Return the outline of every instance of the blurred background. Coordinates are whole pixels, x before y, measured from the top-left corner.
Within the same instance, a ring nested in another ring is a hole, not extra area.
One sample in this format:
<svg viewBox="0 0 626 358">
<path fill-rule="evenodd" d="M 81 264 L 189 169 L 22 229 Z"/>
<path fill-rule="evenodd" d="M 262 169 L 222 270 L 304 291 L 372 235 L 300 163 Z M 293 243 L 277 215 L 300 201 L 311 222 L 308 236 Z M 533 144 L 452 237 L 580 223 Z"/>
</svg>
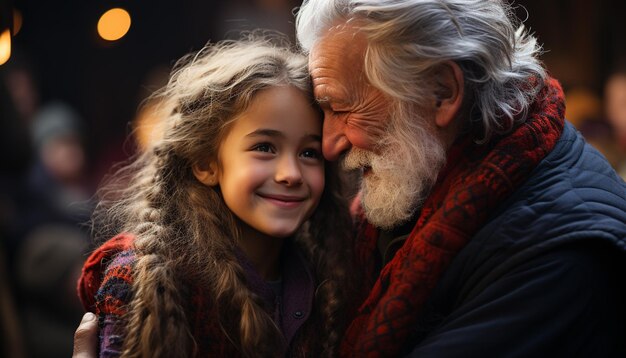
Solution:
<svg viewBox="0 0 626 358">
<path fill-rule="evenodd" d="M 150 128 L 149 106 L 140 111 L 140 104 L 151 93 L 163 85 L 173 64 L 183 55 L 198 50 L 207 42 L 236 37 L 241 30 L 264 28 L 278 30 L 294 38 L 293 10 L 301 2 L 289 0 L 170 1 L 150 0 L 64 2 L 36 0 L 0 0 L 0 357 L 67 357 L 71 356 L 72 334 L 82 314 L 75 292 L 75 281 L 91 244 L 86 224 L 93 206 L 92 196 L 100 181 L 114 163 L 127 159 L 149 138 L 149 132 L 138 128 Z M 527 0 L 515 2 L 517 14 L 543 45 L 545 52 L 542 58 L 552 75 L 561 81 L 567 95 L 567 116 L 602 154 L 626 177 L 626 14 L 626 2 L 619 0 Z"/>
</svg>

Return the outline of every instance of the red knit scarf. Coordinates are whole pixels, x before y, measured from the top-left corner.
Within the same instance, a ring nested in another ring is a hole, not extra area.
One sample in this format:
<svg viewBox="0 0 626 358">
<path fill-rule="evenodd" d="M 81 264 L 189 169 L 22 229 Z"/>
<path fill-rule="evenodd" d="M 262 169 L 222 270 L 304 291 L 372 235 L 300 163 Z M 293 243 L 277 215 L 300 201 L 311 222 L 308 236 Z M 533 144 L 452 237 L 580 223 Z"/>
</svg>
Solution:
<svg viewBox="0 0 626 358">
<path fill-rule="evenodd" d="M 553 148 L 563 129 L 564 103 L 562 89 L 556 80 L 550 78 L 531 108 L 527 120 L 510 134 L 500 138 L 487 145 L 478 145 L 469 140 L 455 144 L 450 150 L 446 164 L 424 205 L 413 229 L 403 246 L 377 276 L 375 266 L 378 230 L 366 222 L 361 211 L 360 218 L 362 224 L 355 240 L 355 256 L 360 268 L 364 268 L 368 285 L 366 291 L 373 287 L 347 332 L 341 350 L 342 356 L 359 357 L 391 357 L 401 353 L 425 302 L 438 281 L 454 257 L 487 221 L 499 204 L 526 180 L 537 165 Z"/>
</svg>

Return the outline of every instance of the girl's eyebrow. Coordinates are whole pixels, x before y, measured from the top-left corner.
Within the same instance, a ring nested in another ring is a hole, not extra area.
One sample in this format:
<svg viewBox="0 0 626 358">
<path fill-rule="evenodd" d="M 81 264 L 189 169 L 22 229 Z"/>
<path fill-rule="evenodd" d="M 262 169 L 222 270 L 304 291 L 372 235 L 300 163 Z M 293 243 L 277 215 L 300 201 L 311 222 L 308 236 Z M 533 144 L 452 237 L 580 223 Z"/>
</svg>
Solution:
<svg viewBox="0 0 626 358">
<path fill-rule="evenodd" d="M 272 129 L 266 129 L 262 128 L 254 131 L 246 135 L 246 137 L 247 137 L 267 136 L 272 137 L 285 137 L 285 135 L 280 131 Z"/>
<path fill-rule="evenodd" d="M 285 138 L 286 136 L 284 133 L 278 130 L 261 128 L 254 131 L 246 135 L 246 137 L 257 137 L 261 136 L 276 137 Z M 308 134 L 304 136 L 303 135 L 303 139 L 309 139 L 315 141 L 322 142 L 321 135 L 315 134 Z"/>
</svg>

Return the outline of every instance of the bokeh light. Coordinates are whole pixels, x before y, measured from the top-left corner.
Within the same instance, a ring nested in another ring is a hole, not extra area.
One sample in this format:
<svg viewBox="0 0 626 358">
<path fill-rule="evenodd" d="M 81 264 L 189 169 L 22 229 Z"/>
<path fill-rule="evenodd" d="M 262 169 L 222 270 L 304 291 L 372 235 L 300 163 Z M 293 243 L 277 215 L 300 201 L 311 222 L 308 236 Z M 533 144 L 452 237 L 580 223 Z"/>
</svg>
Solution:
<svg viewBox="0 0 626 358">
<path fill-rule="evenodd" d="M 11 34 L 9 29 L 6 29 L 0 33 L 0 65 L 6 63 L 9 59 L 11 55 Z"/>
<path fill-rule="evenodd" d="M 164 111 L 163 104 L 155 100 L 145 103 L 140 110 L 134 122 L 135 131 L 134 135 L 140 150 L 145 151 L 152 147 L 154 143 L 161 139 L 163 135 L 163 126 L 164 126 L 162 114 L 170 111 Z"/>
<path fill-rule="evenodd" d="M 17 9 L 13 9 L 13 36 L 17 35 L 21 29 L 22 27 L 23 20 L 21 11 Z"/>
<path fill-rule="evenodd" d="M 113 8 L 104 13 L 99 19 L 97 27 L 98 33 L 104 40 L 111 41 L 116 41 L 123 37 L 129 31 L 131 24 L 131 18 L 128 12 L 121 8 Z"/>
</svg>

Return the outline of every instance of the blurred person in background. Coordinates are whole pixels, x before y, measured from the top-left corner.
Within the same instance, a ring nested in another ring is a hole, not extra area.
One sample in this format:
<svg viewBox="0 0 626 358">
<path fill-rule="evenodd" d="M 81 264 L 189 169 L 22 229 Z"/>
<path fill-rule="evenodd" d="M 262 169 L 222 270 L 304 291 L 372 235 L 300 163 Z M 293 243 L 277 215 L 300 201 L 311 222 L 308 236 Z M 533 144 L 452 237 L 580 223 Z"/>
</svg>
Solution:
<svg viewBox="0 0 626 358">
<path fill-rule="evenodd" d="M 71 354 L 73 327 L 83 312 L 73 290 L 88 247 L 89 238 L 83 225 L 87 223 L 92 207 L 90 200 L 92 193 L 87 184 L 85 151 L 82 120 L 75 110 L 67 104 L 59 102 L 50 102 L 40 108 L 34 116 L 30 125 L 31 140 L 35 156 L 24 181 L 24 193 L 18 220 L 18 241 L 15 245 L 12 266 L 15 282 L 19 313 L 23 330 L 30 333 L 24 336 L 28 357 L 65 357 Z"/>
<path fill-rule="evenodd" d="M 87 172 L 87 159 L 84 138 L 84 123 L 76 111 L 66 103 L 58 102 L 52 102 L 42 107 L 35 117 L 31 126 L 31 132 L 36 158 L 30 170 L 28 181 L 28 186 L 33 196 L 39 203 L 33 211 L 31 220 L 35 223 L 50 222 L 64 222 L 69 224 L 84 223 L 88 220 L 90 213 L 90 206 L 89 201 L 92 191 L 89 187 Z"/>
<path fill-rule="evenodd" d="M 0 66 L 0 126 L 0 166 L 0 207 L 3 244 L 9 255 L 6 259 L 10 260 L 22 234 L 19 230 L 19 213 L 24 212 L 25 192 L 24 179 L 27 177 L 34 155 L 30 132 L 31 121 L 39 105 L 38 85 L 30 62 L 23 53 L 16 53 L 10 62 Z"/>
<path fill-rule="evenodd" d="M 1 354 L 12 357 L 21 357 L 25 355 L 25 347 L 23 343 L 22 324 L 20 315 L 21 301 L 17 294 L 17 282 L 14 264 L 16 253 L 23 241 L 23 231 L 22 220 L 29 209 L 27 188 L 24 183 L 29 171 L 34 155 L 30 134 L 31 121 L 39 105 L 38 85 L 33 67 L 25 53 L 16 50 L 11 60 L 0 67 L 0 292 L 0 316 L 2 324 Z"/>
<path fill-rule="evenodd" d="M 1 168 L 0 175 L 0 271 L 2 332 L 3 342 L 1 355 L 9 357 L 66 357 L 71 353 L 73 326 L 81 314 L 79 303 L 75 297 L 74 284 L 80 272 L 80 265 L 87 250 L 88 236 L 80 227 L 90 216 L 90 191 L 86 183 L 86 156 L 83 140 L 82 120 L 69 105 L 53 102 L 41 106 L 37 74 L 26 53 L 17 52 L 10 62 L 0 67 Z"/>
</svg>

